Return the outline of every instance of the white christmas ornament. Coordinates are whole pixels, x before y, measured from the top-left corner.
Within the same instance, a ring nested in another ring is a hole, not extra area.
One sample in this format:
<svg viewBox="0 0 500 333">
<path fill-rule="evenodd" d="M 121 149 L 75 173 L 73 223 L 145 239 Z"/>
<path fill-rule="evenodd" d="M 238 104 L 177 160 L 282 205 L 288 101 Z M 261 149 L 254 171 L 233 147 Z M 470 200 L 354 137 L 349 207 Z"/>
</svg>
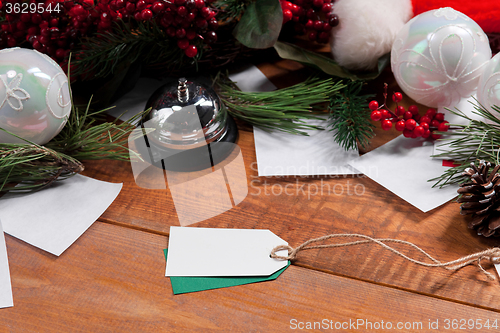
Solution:
<svg viewBox="0 0 500 333">
<path fill-rule="evenodd" d="M 455 105 L 464 97 L 469 97 L 475 92 L 480 76 L 492 54 L 487 37 L 478 24 L 465 15 L 451 8 L 447 7 L 426 12 L 419 15 L 410 20 L 397 35 L 391 51 L 391 64 L 393 73 L 400 87 L 406 94 L 419 103 L 432 107 L 451 107 Z"/>
<path fill-rule="evenodd" d="M 493 110 L 492 106 L 496 106 L 500 107 L 500 53 L 497 53 L 488 63 L 485 67 L 483 72 L 480 78 L 478 86 L 477 97 L 479 103 L 493 113 L 500 117 L 500 115 L 497 111 Z"/>
<path fill-rule="evenodd" d="M 21 137 L 39 144 L 45 144 L 58 134 L 67 121 L 71 110 L 71 104 L 68 81 L 67 77 L 58 64 L 49 57 L 34 50 L 18 48 L 0 50 L 0 127 L 5 129 Z M 26 142 L 0 130 L 0 143 L 24 143 Z"/>
</svg>

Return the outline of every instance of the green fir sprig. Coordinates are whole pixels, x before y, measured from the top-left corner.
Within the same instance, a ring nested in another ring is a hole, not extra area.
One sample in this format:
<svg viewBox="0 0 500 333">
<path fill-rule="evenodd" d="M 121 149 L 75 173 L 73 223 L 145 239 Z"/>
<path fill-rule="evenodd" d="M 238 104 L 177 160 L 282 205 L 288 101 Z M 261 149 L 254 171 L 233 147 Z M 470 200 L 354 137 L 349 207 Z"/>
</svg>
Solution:
<svg viewBox="0 0 500 333">
<path fill-rule="evenodd" d="M 214 85 L 222 100 L 231 115 L 248 123 L 268 131 L 277 130 L 294 134 L 308 135 L 306 130 L 320 130 L 325 129 L 321 126 L 306 124 L 305 119 L 323 119 L 317 115 L 326 109 L 326 103 L 345 86 L 342 82 L 331 79 L 310 78 L 303 82 L 290 87 L 268 92 L 242 92 L 225 76 L 219 74 L 214 81 Z"/>
<path fill-rule="evenodd" d="M 237 23 L 245 11 L 246 7 L 251 3 L 256 0 L 217 0 L 212 4 L 218 11 L 217 17 L 219 21 L 223 24 L 232 24 Z"/>
<path fill-rule="evenodd" d="M 488 122 L 471 118 L 463 112 L 457 109 L 449 111 L 467 120 L 468 124 L 464 125 L 456 124 L 450 124 L 455 130 L 439 134 L 446 134 L 447 138 L 440 141 L 449 145 L 449 148 L 441 153 L 433 156 L 444 159 L 453 160 L 457 166 L 448 169 L 440 176 L 430 180 L 435 182 L 434 187 L 442 187 L 451 184 L 461 183 L 468 180 L 462 176 L 462 172 L 473 162 L 480 160 L 484 160 L 492 163 L 499 164 L 500 160 L 500 120 L 477 101 L 471 104 L 475 107 L 473 113 L 487 120 Z M 500 113 L 500 107 L 492 106 L 493 111 Z"/>
<path fill-rule="evenodd" d="M 172 45 L 172 41 L 158 25 L 154 21 L 138 22 L 134 28 L 122 21 L 117 21 L 114 27 L 111 31 L 103 33 L 98 33 L 94 36 L 83 39 L 81 43 L 81 51 L 76 54 L 76 60 L 73 61 L 74 75 L 85 75 L 94 78 L 105 77 L 116 74 L 117 70 L 123 70 L 123 65 L 129 65 L 139 60 L 142 64 L 146 64 L 150 65 L 159 63 L 163 63 L 170 68 L 177 69 L 187 62 L 193 63 L 201 56 L 201 52 L 193 59 L 187 58 L 182 50 L 177 47 Z"/>
<path fill-rule="evenodd" d="M 16 144 L 0 143 L 0 192 L 5 191 L 30 191 L 39 190 L 47 186 L 57 179 L 64 179 L 84 170 L 83 165 L 77 160 L 67 155 L 55 151 L 46 147 L 41 146 L 26 140 L 26 143 Z"/>
<path fill-rule="evenodd" d="M 360 95 L 364 83 L 360 81 L 353 81 L 348 84 L 341 92 L 332 98 L 329 108 L 330 114 L 330 123 L 331 131 L 335 131 L 334 136 L 336 142 L 347 150 L 358 149 L 358 144 L 363 148 L 369 145 L 371 139 L 374 135 L 373 126 L 370 120 L 370 112 L 367 112 L 366 108 L 368 101 L 374 95 Z"/>
</svg>

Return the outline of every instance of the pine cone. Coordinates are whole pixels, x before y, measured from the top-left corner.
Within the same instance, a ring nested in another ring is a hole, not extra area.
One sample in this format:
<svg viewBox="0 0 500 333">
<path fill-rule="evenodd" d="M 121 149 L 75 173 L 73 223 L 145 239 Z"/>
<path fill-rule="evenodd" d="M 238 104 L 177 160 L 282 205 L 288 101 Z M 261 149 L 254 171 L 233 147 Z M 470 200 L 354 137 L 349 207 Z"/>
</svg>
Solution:
<svg viewBox="0 0 500 333">
<path fill-rule="evenodd" d="M 471 167 L 464 170 L 462 175 L 470 178 L 471 182 L 463 183 L 457 192 L 461 195 L 458 200 L 461 205 L 461 215 L 472 215 L 472 220 L 468 223 L 468 227 L 472 229 L 477 229 L 478 234 L 488 237 L 493 236 L 500 236 L 500 206 L 500 174 L 498 172 L 500 165 L 495 166 L 488 176 L 488 172 L 492 166 L 490 162 L 480 161 L 478 168 L 471 162 Z"/>
</svg>

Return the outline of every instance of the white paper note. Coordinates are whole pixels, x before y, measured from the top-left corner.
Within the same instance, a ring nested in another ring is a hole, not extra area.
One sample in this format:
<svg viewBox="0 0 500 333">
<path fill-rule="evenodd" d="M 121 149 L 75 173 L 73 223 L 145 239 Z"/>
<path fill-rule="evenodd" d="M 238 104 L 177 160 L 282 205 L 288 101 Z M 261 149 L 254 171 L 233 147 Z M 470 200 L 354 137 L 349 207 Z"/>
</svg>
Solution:
<svg viewBox="0 0 500 333">
<path fill-rule="evenodd" d="M 327 130 L 322 131 L 314 130 L 306 130 L 309 136 L 295 135 L 277 131 L 267 132 L 254 126 L 254 134 L 258 172 L 259 176 L 296 176 L 350 174 L 357 174 L 356 170 L 350 167 L 347 163 L 360 155 L 357 150 L 346 151 L 333 140 L 334 132 Z M 256 66 L 251 66 L 246 69 L 231 75 L 230 77 L 242 91 L 255 92 L 271 91 L 277 89 Z M 328 124 L 326 115 L 323 120 L 306 120 L 307 125 L 319 125 L 326 128 Z"/>
<path fill-rule="evenodd" d="M 246 92 L 259 92 L 272 91 L 276 89 L 276 86 L 270 81 L 267 78 L 255 65 L 249 65 L 245 67 L 231 73 L 230 72 L 229 78 L 234 82 L 235 82 L 239 89 Z"/>
<path fill-rule="evenodd" d="M 63 252 L 87 230 L 111 204 L 120 192 L 122 185 L 100 181 L 80 175 L 76 175 L 68 179 L 58 182 L 47 188 L 33 193 L 8 193 L 0 198 L 0 216 L 5 232 L 30 244 L 58 256 Z"/>
<path fill-rule="evenodd" d="M 268 276 L 287 265 L 287 261 L 270 258 L 270 253 L 273 248 L 279 245 L 287 245 L 289 244 L 268 230 L 244 229 L 225 229 L 178 227 L 171 226 L 170 230 L 166 271 L 166 276 Z M 287 250 L 278 251 L 279 255 L 287 256 Z"/>
<path fill-rule="evenodd" d="M 427 181 L 439 176 L 449 168 L 441 166 L 443 161 L 431 158 L 434 148 L 432 142 L 419 139 L 408 139 L 401 135 L 395 139 L 353 161 L 349 164 L 403 199 L 424 212 L 431 210 L 447 202 L 457 196 L 457 186 L 453 185 L 442 188 L 432 188 L 433 182 Z"/>
<path fill-rule="evenodd" d="M 4 233 L 2 227 L 1 220 L 0 222 L 0 308 L 11 307 L 13 306 L 13 300 L 11 282 L 8 261 L 6 246 L 5 242 Z"/>
<path fill-rule="evenodd" d="M 307 130 L 310 136 L 295 135 L 277 131 L 271 132 L 266 132 L 254 127 L 254 134 L 258 171 L 259 176 L 299 176 L 322 175 L 340 175 L 357 174 L 358 172 L 348 165 L 348 163 L 359 156 L 358 149 L 347 151 L 334 141 L 333 132 L 326 130 Z M 327 127 L 327 121 L 325 116 L 325 120 L 308 120 L 307 123 L 311 125 L 319 125 L 323 127 Z"/>
</svg>

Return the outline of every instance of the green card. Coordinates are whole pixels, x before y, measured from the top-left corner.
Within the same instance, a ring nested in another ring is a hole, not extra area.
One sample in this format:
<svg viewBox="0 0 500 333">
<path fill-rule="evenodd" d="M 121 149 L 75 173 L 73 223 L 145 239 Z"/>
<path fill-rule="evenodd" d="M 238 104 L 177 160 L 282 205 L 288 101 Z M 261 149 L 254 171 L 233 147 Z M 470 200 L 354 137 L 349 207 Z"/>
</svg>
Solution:
<svg viewBox="0 0 500 333">
<path fill-rule="evenodd" d="M 291 264 L 289 260 L 287 266 L 281 269 L 269 276 L 249 276 L 227 277 L 170 277 L 172 288 L 174 294 L 179 294 L 214 289 L 222 288 L 259 282 L 274 280 Z M 164 249 L 165 260 L 167 259 L 168 249 Z"/>
</svg>

